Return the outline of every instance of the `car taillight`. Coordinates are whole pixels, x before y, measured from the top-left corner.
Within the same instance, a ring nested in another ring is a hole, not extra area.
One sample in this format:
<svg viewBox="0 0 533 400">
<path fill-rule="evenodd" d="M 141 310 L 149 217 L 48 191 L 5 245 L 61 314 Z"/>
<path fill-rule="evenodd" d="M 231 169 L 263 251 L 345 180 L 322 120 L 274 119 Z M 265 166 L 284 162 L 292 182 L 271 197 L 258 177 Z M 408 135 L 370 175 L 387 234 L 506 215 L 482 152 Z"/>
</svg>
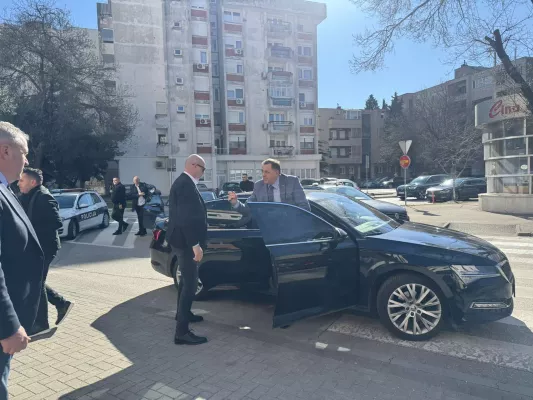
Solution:
<svg viewBox="0 0 533 400">
<path fill-rule="evenodd" d="M 161 229 L 154 229 L 153 232 L 153 238 L 155 241 L 159 241 L 160 236 L 162 231 Z"/>
</svg>

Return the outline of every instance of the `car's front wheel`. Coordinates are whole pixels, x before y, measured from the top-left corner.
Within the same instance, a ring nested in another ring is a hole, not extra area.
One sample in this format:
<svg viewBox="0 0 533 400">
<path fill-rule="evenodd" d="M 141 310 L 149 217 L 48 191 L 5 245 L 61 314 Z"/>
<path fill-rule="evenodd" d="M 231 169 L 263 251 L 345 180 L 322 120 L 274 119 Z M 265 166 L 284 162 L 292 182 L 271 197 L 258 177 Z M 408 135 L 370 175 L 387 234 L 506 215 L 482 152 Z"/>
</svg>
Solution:
<svg viewBox="0 0 533 400">
<path fill-rule="evenodd" d="M 108 212 L 106 210 L 103 215 L 102 223 L 100 226 L 100 228 L 104 229 L 108 227 L 109 227 L 110 223 L 110 217 Z"/>
<path fill-rule="evenodd" d="M 436 285 L 428 279 L 419 275 L 406 273 L 393 276 L 387 279 L 380 288 L 377 295 L 377 309 L 381 321 L 393 334 L 402 339 L 413 341 L 422 341 L 430 339 L 439 333 L 443 326 L 444 322 L 445 299 Z"/>
<path fill-rule="evenodd" d="M 198 282 L 195 294 L 195 300 L 201 300 L 205 298 L 209 289 L 205 287 L 200 279 L 198 279 Z M 179 290 L 179 284 L 181 277 L 181 273 L 178 268 L 176 262 L 172 269 L 172 275 L 174 280 L 174 284 L 176 289 Z"/>
</svg>

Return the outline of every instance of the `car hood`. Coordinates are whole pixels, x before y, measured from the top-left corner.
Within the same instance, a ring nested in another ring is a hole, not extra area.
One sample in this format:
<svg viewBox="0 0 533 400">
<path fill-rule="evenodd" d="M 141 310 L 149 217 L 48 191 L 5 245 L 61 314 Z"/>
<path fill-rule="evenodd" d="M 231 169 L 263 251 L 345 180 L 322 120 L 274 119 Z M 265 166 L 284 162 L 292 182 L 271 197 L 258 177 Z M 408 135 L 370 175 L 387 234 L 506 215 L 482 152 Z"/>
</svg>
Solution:
<svg viewBox="0 0 533 400">
<path fill-rule="evenodd" d="M 394 204 L 383 201 L 375 200 L 358 200 L 360 201 L 380 211 L 380 212 L 389 214 L 392 213 L 397 213 L 402 214 L 406 213 L 406 212 L 405 208 Z"/>
<path fill-rule="evenodd" d="M 452 190 L 452 187 L 450 186 L 434 186 L 427 189 L 429 191 L 437 191 L 448 190 Z"/>
<path fill-rule="evenodd" d="M 72 209 L 60 209 L 59 212 L 59 216 L 64 219 L 68 219 L 73 217 L 75 215 L 75 211 Z"/>
<path fill-rule="evenodd" d="M 393 231 L 382 235 L 371 237 L 371 241 L 375 244 L 379 244 L 381 248 L 386 248 L 395 253 L 408 254 L 436 259 L 443 259 L 449 262 L 463 263 L 466 262 L 473 263 L 472 256 L 478 257 L 486 262 L 487 259 L 493 262 L 488 264 L 497 263 L 505 259 L 505 255 L 496 247 L 484 240 L 471 235 L 456 231 L 430 225 L 406 222 Z M 385 246 L 383 241 L 389 242 Z M 468 257 L 461 257 L 461 255 L 467 255 Z"/>
</svg>

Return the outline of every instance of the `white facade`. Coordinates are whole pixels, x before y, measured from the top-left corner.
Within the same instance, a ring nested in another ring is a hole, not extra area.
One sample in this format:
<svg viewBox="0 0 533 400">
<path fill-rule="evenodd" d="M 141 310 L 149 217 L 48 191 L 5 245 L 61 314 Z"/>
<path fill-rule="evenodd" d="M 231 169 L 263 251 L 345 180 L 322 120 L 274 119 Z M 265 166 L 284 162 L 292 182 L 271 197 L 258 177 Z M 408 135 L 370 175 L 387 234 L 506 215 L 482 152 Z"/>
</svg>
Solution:
<svg viewBox="0 0 533 400">
<path fill-rule="evenodd" d="M 316 27 L 326 16 L 326 8 L 323 4 L 298 0 L 259 2 L 251 6 L 249 1 L 213 0 L 167 1 L 152 0 L 110 0 L 108 4 L 98 4 L 101 58 L 117 66 L 117 83 L 128 90 L 140 116 L 140 122 L 131 141 L 124 144 L 124 155 L 118 159 L 120 179 L 127 182 L 136 174 L 144 181 L 156 185 L 164 195 L 168 193 L 171 184 L 183 168 L 184 159 L 191 153 L 200 153 L 206 160 L 207 168 L 204 180 L 208 187 L 218 188 L 226 181 L 238 179 L 244 170 L 258 180 L 262 161 L 270 156 L 280 159 L 284 171 L 302 177 L 319 177 L 318 137 L 316 124 L 317 92 Z"/>
</svg>

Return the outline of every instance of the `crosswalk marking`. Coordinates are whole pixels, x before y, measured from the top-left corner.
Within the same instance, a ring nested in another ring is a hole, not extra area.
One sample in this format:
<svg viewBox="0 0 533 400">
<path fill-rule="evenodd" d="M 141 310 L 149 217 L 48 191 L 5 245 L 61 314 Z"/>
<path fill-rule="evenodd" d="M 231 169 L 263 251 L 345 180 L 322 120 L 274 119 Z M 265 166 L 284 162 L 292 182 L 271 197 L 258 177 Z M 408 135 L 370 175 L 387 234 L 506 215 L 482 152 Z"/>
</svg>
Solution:
<svg viewBox="0 0 533 400">
<path fill-rule="evenodd" d="M 65 242 L 77 245 L 92 246 L 110 248 L 132 249 L 143 246 L 146 247 L 151 237 L 150 233 L 144 237 L 134 236 L 138 229 L 138 222 L 133 219 L 129 218 L 125 221 L 129 224 L 127 231 L 120 235 L 113 235 L 119 224 L 115 221 L 111 222 L 109 227 L 102 229 L 93 229 L 81 232 L 75 240 Z"/>
</svg>

